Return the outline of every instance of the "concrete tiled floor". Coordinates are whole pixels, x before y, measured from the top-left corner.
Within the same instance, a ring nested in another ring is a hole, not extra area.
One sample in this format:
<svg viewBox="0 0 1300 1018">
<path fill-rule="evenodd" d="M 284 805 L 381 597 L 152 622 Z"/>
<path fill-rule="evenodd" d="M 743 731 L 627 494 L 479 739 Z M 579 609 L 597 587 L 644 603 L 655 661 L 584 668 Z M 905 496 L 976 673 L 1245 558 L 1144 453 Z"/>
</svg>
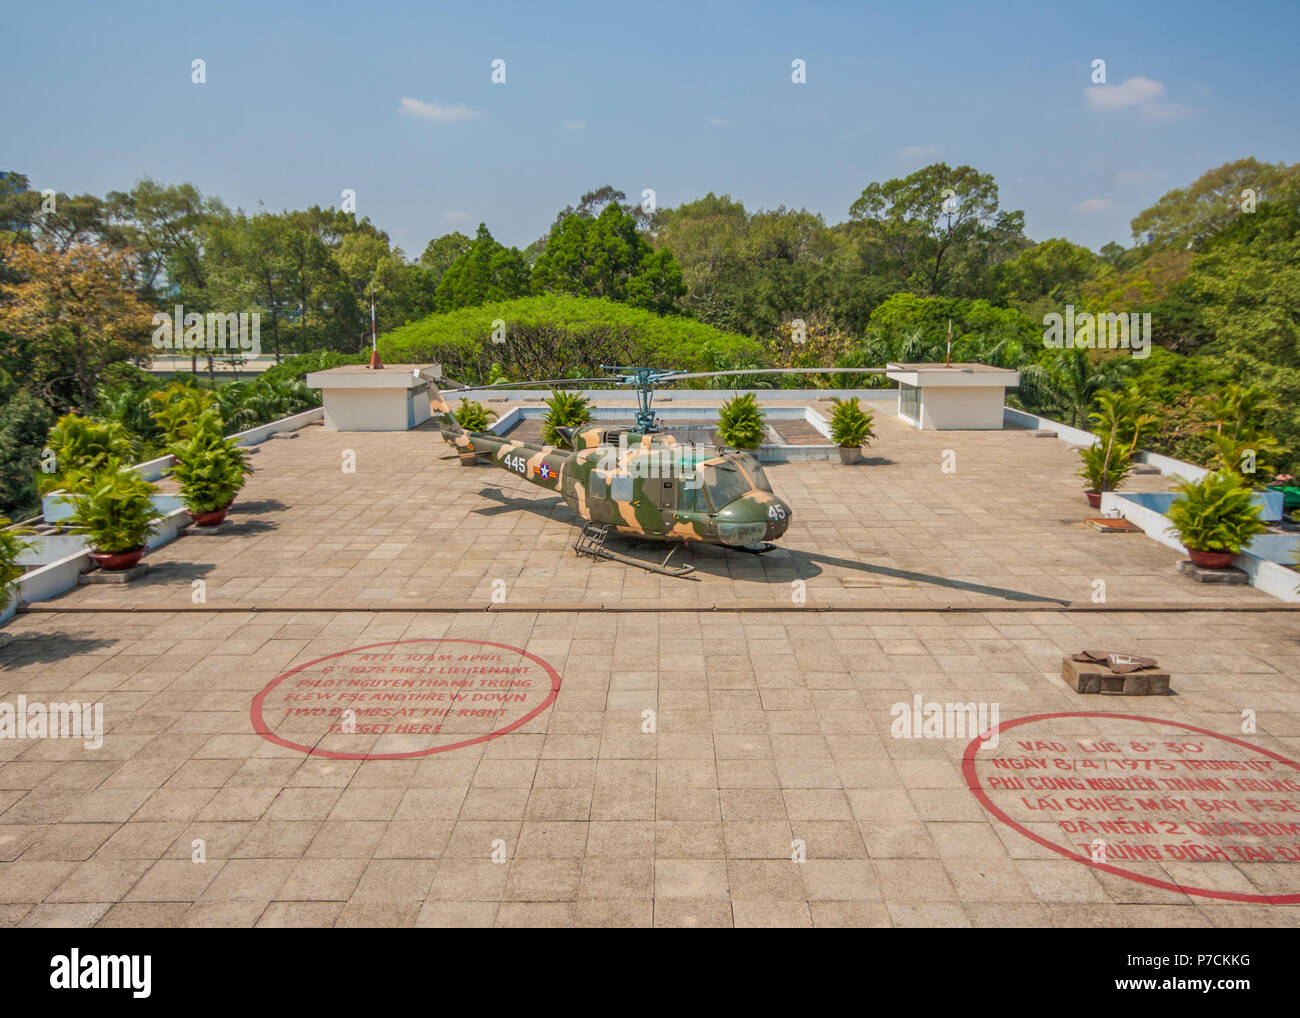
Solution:
<svg viewBox="0 0 1300 1018">
<path fill-rule="evenodd" d="M 1014 610 L 1044 599 L 1087 604 L 1095 578 L 1106 580 L 1109 601 L 1259 607 L 1276 603 L 1250 588 L 1204 589 L 1175 573 L 1176 553 L 1138 536 L 1093 533 L 1066 445 L 1013 432 L 924 435 L 881 420 L 876 465 L 785 464 L 769 472 L 796 514 L 786 550 L 760 559 L 700 550 L 696 583 L 575 558 L 569 514 L 490 468 L 461 469 L 431 433 L 342 435 L 309 428 L 297 440 L 265 443 L 229 536 L 181 539 L 154 552 L 145 582 L 80 589 L 8 624 L 15 642 L 0 652 L 0 701 L 102 701 L 107 732 L 99 750 L 68 740 L 0 740 L 0 923 L 11 925 L 945 925 L 1295 925 L 1300 906 L 1223 901 L 1144 884 L 1067 859 L 1002 823 L 970 792 L 960 763 L 969 738 L 894 739 L 890 706 L 912 700 L 997 703 L 1003 722 L 1033 714 L 1096 710 L 1168 720 L 1240 737 L 1243 710 L 1256 712 L 1252 746 L 1300 758 L 1300 630 L 1295 613 Z M 430 756 L 366 761 L 315 757 L 260 737 L 249 719 L 252 698 L 284 671 L 351 648 L 400 639 L 505 643 L 545 659 L 563 680 L 553 704 L 510 734 Z M 1061 656 L 1089 646 L 1155 655 L 1173 674 L 1177 697 L 1124 700 L 1074 695 L 1059 679 Z M 1171 862 L 1127 864 L 1160 880 L 1249 894 L 1300 893 L 1300 863 Z M 413 605 L 488 605 L 494 579 L 505 580 L 511 612 L 418 612 Z M 538 611 L 544 601 L 619 609 L 721 607 L 717 611 Z M 805 579 L 809 602 L 874 611 L 804 611 L 791 602 L 791 580 Z M 1143 730 L 1121 720 L 1098 722 L 1097 736 L 1121 738 Z M 520 501 L 504 508 L 479 492 L 496 486 Z M 191 605 L 192 580 L 205 580 L 207 607 Z M 340 471 L 343 449 L 357 452 L 357 474 Z M 889 610 L 983 605 L 970 613 Z M 172 604 L 183 610 L 81 612 Z M 956 452 L 957 473 L 940 472 L 945 449 Z M 778 611 L 724 610 L 759 601 Z"/>
</svg>

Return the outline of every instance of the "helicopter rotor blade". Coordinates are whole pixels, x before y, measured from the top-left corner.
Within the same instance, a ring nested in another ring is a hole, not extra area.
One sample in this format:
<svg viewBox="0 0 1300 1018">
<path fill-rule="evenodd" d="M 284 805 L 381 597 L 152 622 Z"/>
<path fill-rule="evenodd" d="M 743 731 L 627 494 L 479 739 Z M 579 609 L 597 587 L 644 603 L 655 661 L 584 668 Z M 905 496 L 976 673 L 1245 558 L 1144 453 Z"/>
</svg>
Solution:
<svg viewBox="0 0 1300 1018">
<path fill-rule="evenodd" d="M 609 384 L 621 384 L 618 380 L 607 377 L 598 378 L 574 378 L 539 380 L 534 380 L 519 382 L 508 382 L 485 385 L 468 385 L 452 382 L 446 379 L 438 380 L 456 386 L 453 388 L 439 386 L 443 392 L 464 392 L 485 390 L 529 388 L 543 386 L 551 387 L 598 383 Z"/>
<path fill-rule="evenodd" d="M 763 374 L 885 374 L 889 369 L 883 368 L 822 367 L 816 368 L 761 368 L 703 372 L 678 373 L 659 377 L 657 382 L 666 382 L 697 378 Z"/>
</svg>

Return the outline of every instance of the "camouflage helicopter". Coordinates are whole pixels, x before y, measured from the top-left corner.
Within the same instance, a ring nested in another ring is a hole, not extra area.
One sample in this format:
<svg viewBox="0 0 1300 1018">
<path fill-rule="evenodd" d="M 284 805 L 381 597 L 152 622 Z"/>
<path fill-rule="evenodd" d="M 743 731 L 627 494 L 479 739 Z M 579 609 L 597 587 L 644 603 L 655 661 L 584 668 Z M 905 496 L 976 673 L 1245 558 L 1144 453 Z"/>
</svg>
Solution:
<svg viewBox="0 0 1300 1018">
<path fill-rule="evenodd" d="M 746 451 L 719 447 L 703 449 L 660 432 L 652 406 L 655 387 L 664 382 L 743 374 L 884 373 L 882 368 L 745 369 L 709 372 L 687 372 L 601 365 L 611 377 L 537 380 L 468 387 L 416 370 L 417 375 L 430 382 L 431 408 L 444 440 L 454 446 L 463 465 L 486 461 L 560 497 L 586 524 L 574 546 L 576 553 L 614 560 L 667 575 L 684 576 L 695 570 L 693 564 L 668 564 L 676 547 L 693 541 L 757 554 L 771 549 L 792 523 L 792 509 L 776 495 L 756 455 Z M 614 428 L 598 423 L 559 429 L 572 449 L 528 442 L 462 428 L 444 397 L 440 384 L 450 393 L 545 386 L 558 387 L 610 382 L 637 387 L 638 405 L 633 429 Z M 631 539 L 672 544 L 662 563 L 649 563 L 604 547 L 610 533 Z"/>
</svg>

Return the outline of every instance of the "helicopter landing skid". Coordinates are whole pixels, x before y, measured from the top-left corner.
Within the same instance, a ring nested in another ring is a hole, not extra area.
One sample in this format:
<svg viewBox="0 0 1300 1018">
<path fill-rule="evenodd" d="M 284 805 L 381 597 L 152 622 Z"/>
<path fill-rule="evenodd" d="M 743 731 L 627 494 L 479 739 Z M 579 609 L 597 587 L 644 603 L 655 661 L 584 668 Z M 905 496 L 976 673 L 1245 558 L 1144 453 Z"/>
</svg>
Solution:
<svg viewBox="0 0 1300 1018">
<path fill-rule="evenodd" d="M 588 522 L 572 547 L 577 555 L 587 555 L 593 558 L 613 561 L 643 569 L 666 576 L 684 577 L 696 571 L 696 566 L 688 563 L 669 565 L 669 561 L 676 550 L 676 545 L 672 546 L 662 562 L 658 563 L 649 562 L 605 548 L 605 541 L 611 530 L 607 524 L 599 524 Z"/>
</svg>

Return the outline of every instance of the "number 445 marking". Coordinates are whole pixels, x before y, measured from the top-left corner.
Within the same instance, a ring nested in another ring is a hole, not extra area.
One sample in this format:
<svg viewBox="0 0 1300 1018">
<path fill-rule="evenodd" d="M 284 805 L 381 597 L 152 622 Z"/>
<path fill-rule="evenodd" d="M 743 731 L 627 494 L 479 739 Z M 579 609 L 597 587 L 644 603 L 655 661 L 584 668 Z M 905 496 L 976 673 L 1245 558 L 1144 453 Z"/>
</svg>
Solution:
<svg viewBox="0 0 1300 1018">
<path fill-rule="evenodd" d="M 522 475 L 526 475 L 527 469 L 526 459 L 521 455 L 507 455 L 503 458 L 503 462 L 507 469 L 510 469 Z"/>
</svg>

